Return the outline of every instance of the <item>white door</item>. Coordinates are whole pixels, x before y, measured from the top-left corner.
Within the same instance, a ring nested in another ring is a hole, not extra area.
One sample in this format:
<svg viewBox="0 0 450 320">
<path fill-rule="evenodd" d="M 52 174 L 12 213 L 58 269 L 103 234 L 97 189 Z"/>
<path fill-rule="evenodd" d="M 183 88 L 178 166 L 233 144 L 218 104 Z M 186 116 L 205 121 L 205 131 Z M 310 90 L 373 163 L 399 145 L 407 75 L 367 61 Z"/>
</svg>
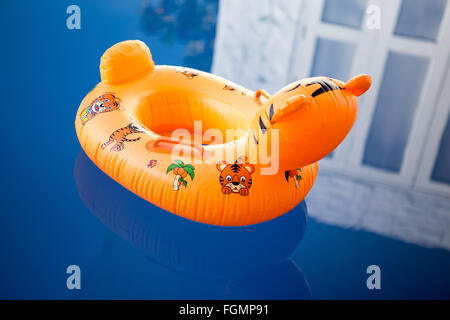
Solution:
<svg viewBox="0 0 450 320">
<path fill-rule="evenodd" d="M 450 134 L 447 122 L 450 98 L 444 87 L 450 92 L 450 83 L 448 77 L 448 61 L 450 50 L 450 5 L 448 0 L 303 0 L 293 55 L 293 66 L 288 80 L 292 81 L 310 76 L 324 75 L 346 80 L 359 73 L 367 73 L 373 76 L 373 87 L 360 100 L 358 119 L 353 130 L 344 142 L 332 155 L 321 161 L 322 167 L 349 175 L 409 188 L 415 187 L 421 190 L 450 194 L 448 171 L 450 163 L 446 150 L 450 147 Z"/>
</svg>

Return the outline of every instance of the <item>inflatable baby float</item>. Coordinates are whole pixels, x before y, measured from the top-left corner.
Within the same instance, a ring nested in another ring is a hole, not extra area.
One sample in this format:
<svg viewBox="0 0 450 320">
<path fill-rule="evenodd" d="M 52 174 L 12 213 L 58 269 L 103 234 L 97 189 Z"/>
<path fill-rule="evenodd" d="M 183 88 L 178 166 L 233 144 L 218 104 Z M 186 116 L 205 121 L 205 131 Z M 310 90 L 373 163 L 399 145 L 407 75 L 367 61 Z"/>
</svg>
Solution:
<svg viewBox="0 0 450 320">
<path fill-rule="evenodd" d="M 75 124 L 78 139 L 87 156 L 103 171 L 126 188 L 155 205 L 180 216 L 203 223 L 225 226 L 239 226 L 253 224 L 273 219 L 291 210 L 304 199 L 312 187 L 318 171 L 317 161 L 329 154 L 342 142 L 354 124 L 357 113 L 357 98 L 370 88 L 371 78 L 367 75 L 359 75 L 346 82 L 325 77 L 308 78 L 290 84 L 271 96 L 263 90 L 251 91 L 217 76 L 196 70 L 171 66 L 155 66 L 149 48 L 142 41 L 124 41 L 108 49 L 102 56 L 100 65 L 101 81 L 82 101 L 77 113 Z"/>
</svg>

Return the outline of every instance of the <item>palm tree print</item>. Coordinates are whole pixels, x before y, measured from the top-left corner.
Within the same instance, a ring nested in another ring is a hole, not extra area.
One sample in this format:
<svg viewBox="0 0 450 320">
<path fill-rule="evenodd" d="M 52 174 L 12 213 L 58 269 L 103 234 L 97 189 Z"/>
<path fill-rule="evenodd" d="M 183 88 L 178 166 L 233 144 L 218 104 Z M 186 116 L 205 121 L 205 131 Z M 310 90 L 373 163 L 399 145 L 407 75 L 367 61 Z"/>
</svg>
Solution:
<svg viewBox="0 0 450 320">
<path fill-rule="evenodd" d="M 193 181 L 195 173 L 194 172 L 195 168 L 191 165 L 189 164 L 185 165 L 181 160 L 175 160 L 174 163 L 170 164 L 168 168 L 167 169 L 166 174 L 172 171 L 172 172 L 175 176 L 173 183 L 173 190 L 176 191 L 180 190 L 182 186 L 187 187 L 187 183 L 188 183 L 185 178 L 189 175 Z"/>
<path fill-rule="evenodd" d="M 295 183 L 296 188 L 299 188 L 300 186 L 300 182 L 302 179 L 301 172 L 302 174 L 302 170 L 300 167 L 299 169 L 289 170 L 285 171 L 285 177 L 287 182 L 289 182 L 289 178 L 293 178 Z"/>
</svg>

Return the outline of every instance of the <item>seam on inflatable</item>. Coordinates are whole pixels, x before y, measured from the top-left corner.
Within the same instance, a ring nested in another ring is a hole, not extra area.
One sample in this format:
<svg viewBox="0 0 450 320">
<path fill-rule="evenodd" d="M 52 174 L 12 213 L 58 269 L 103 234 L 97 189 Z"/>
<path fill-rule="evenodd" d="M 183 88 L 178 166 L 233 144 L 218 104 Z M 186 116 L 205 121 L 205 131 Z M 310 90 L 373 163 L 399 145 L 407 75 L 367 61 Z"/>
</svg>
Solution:
<svg viewBox="0 0 450 320">
<path fill-rule="evenodd" d="M 206 210 L 202 213 L 203 217 L 203 220 L 204 218 L 207 222 L 207 220 L 209 216 L 209 214 L 211 210 L 211 200 L 209 199 L 208 203 L 207 210 Z M 226 203 L 225 203 L 222 209 L 222 213 L 223 212 L 225 207 L 226 207 Z M 213 208 L 214 210 L 214 206 L 213 204 Z"/>
<path fill-rule="evenodd" d="M 180 193 L 178 192 L 175 193 L 174 207 L 170 209 L 173 211 L 174 209 L 177 210 L 179 205 L 180 205 L 179 197 L 180 199 Z"/>
<path fill-rule="evenodd" d="M 197 200 L 194 202 L 198 204 L 202 202 L 199 201 L 200 195 L 201 190 L 199 189 L 196 194 L 195 200 Z M 199 221 L 199 211 L 200 211 L 198 207 L 196 208 L 195 219 L 193 220 L 198 221 Z"/>
<path fill-rule="evenodd" d="M 95 163 L 98 163 L 98 153 L 101 143 L 99 142 L 97 142 L 97 144 L 94 156 Z M 85 143 L 84 145 L 86 145 Z"/>
<path fill-rule="evenodd" d="M 114 177 L 115 170 L 113 170 L 117 167 L 115 166 L 118 155 L 114 156 L 113 154 L 111 157 L 111 159 L 109 164 L 109 168 L 113 168 L 111 175 Z"/>
<path fill-rule="evenodd" d="M 136 188 L 138 193 L 138 194 L 142 195 L 144 194 L 142 189 L 142 185 L 140 183 L 140 182 L 144 175 L 143 173 L 143 169 L 138 169 L 138 172 L 136 173 L 140 173 L 136 182 L 137 184 Z M 141 189 L 139 189 L 139 187 L 140 185 L 141 187 Z"/>
<path fill-rule="evenodd" d="M 120 175 L 122 171 L 122 167 L 124 162 L 125 162 L 127 161 L 123 158 L 119 160 L 119 163 L 117 167 L 117 171 L 116 176 L 119 181 L 120 181 Z"/>
<path fill-rule="evenodd" d="M 161 204 L 164 202 L 162 201 L 165 197 L 166 192 L 168 192 L 167 188 L 164 185 L 161 189 L 160 193 L 159 191 L 159 195 L 158 202 Z M 166 207 L 165 209 L 167 210 Z"/>
<path fill-rule="evenodd" d="M 136 193 L 137 191 L 135 185 L 135 181 L 136 175 L 138 170 L 134 170 L 131 181 L 131 185 L 132 191 Z"/>
<path fill-rule="evenodd" d="M 245 221 L 245 225 L 248 225 L 249 219 L 250 221 L 251 207 L 251 202 L 252 204 L 251 198 L 248 199 L 247 214 L 244 221 Z"/>
<path fill-rule="evenodd" d="M 210 210 L 210 200 L 208 197 L 203 206 L 203 210 L 202 212 L 203 214 L 209 211 L 207 210 Z M 199 219 L 199 213 L 201 213 L 199 210 L 197 213 L 197 219 Z"/>
<path fill-rule="evenodd" d="M 89 145 L 88 139 L 88 137 L 89 139 L 88 134 L 86 134 L 80 137 L 84 138 L 83 139 L 83 147 L 85 150 L 85 151 L 87 150 Z"/>
<path fill-rule="evenodd" d="M 145 194 L 148 199 L 152 193 L 151 191 L 152 187 L 151 184 L 153 179 L 150 177 L 148 177 L 144 183 L 144 196 Z"/>
<path fill-rule="evenodd" d="M 78 132 L 78 136 L 80 137 L 83 137 L 83 138 L 83 142 L 84 142 L 83 144 L 84 146 L 87 138 L 85 135 L 84 138 L 83 136 L 84 129 L 84 126 L 80 126 L 82 127 L 79 127 Z M 77 114 L 77 119 L 78 117 L 78 112 Z"/>
<path fill-rule="evenodd" d="M 118 162 L 114 169 L 114 175 L 116 179 L 120 179 L 121 163 L 122 165 L 123 159 L 124 158 L 119 158 Z"/>
<path fill-rule="evenodd" d="M 134 173 L 133 176 L 133 186 L 132 184 L 135 193 L 139 195 L 140 194 L 139 191 L 138 183 L 140 174 L 139 176 L 140 169 L 138 168 L 136 168 Z"/>
<path fill-rule="evenodd" d="M 222 226 L 224 226 L 225 212 L 226 211 L 222 211 L 222 213 L 220 219 L 219 225 Z"/>
<path fill-rule="evenodd" d="M 112 152 L 106 152 L 106 157 L 104 161 L 104 168 L 110 168 L 109 163 L 110 163 L 111 153 Z M 112 175 L 110 174 L 109 174 L 110 176 Z"/>
</svg>

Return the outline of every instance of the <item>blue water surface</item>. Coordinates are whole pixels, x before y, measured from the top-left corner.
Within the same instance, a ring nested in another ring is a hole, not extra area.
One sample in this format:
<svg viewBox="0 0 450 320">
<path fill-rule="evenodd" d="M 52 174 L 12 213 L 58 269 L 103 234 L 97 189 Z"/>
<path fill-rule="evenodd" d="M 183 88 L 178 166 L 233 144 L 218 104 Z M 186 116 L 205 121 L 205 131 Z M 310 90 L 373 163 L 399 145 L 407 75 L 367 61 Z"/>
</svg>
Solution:
<svg viewBox="0 0 450 320">
<path fill-rule="evenodd" d="M 218 1 L 167 1 L 161 6 L 159 1 L 56 1 L 4 1 L 0 2 L 1 62 L 3 120 L 0 234 L 0 299 L 31 299 L 188 299 L 266 298 L 277 299 L 330 298 L 348 299 L 413 298 L 450 298 L 450 255 L 448 251 L 423 248 L 361 231 L 348 230 L 323 224 L 310 219 L 304 237 L 301 242 L 306 206 L 301 205 L 269 226 L 265 225 L 233 231 L 212 232 L 212 227 L 189 222 L 164 212 L 130 193 L 102 174 L 84 155 L 77 140 L 74 127 L 75 114 L 81 100 L 99 81 L 99 60 L 104 50 L 117 42 L 130 39 L 140 39 L 147 43 L 157 64 L 185 65 L 210 72 Z M 366 267 L 372 264 L 380 265 L 382 272 L 382 290 L 368 290 L 366 286 Z M 82 273 L 81 290 L 68 290 L 66 284 L 66 267 L 73 264 L 80 266 Z M 81 30 L 69 30 L 66 26 L 66 7 L 76 3 L 81 9 Z M 162 234 L 154 233 L 153 224 L 157 226 L 171 224 L 179 237 L 170 238 L 170 228 L 161 229 Z M 252 251 L 251 259 L 236 247 L 236 236 Z M 220 250 L 195 245 L 202 237 L 211 237 L 210 245 L 220 246 Z M 258 247 L 253 240 L 266 234 L 275 235 Z M 135 228 L 118 229 L 117 220 L 132 224 Z M 165 240 L 152 247 L 156 236 Z M 116 195 L 108 202 L 110 192 Z"/>
</svg>

